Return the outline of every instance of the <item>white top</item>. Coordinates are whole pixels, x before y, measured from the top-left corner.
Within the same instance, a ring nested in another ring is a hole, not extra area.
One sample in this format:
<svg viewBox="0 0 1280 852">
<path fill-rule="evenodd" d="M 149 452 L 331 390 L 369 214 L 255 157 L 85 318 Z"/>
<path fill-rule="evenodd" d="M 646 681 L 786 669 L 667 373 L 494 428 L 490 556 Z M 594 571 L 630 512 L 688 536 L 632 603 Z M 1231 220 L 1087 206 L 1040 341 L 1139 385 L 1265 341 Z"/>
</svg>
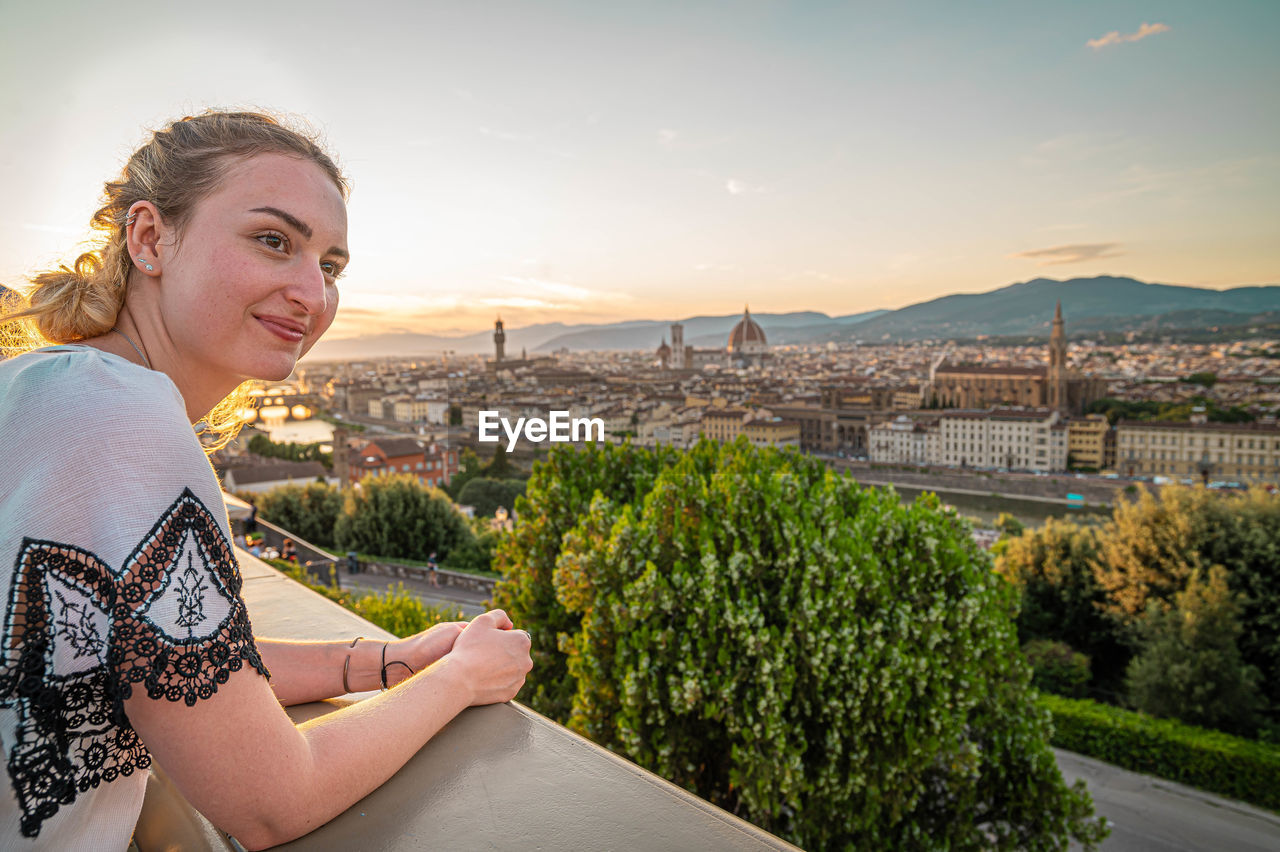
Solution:
<svg viewBox="0 0 1280 852">
<path fill-rule="evenodd" d="M 179 391 L 167 376 L 89 347 L 59 345 L 0 362 L 0 592 L 6 605 L 0 659 L 0 849 L 115 850 L 127 847 L 142 804 L 150 757 L 125 715 L 123 701 L 137 688 L 152 699 L 195 704 L 246 663 L 267 675 L 253 641 L 219 484 L 188 420 Z"/>
</svg>

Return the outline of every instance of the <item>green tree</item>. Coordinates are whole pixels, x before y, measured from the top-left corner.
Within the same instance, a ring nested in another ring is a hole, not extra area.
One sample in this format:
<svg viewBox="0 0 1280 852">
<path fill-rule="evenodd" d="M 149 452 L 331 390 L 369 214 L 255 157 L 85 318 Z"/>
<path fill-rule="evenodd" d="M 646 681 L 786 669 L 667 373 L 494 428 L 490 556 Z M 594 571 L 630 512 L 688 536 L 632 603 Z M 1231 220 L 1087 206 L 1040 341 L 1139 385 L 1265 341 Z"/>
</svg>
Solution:
<svg viewBox="0 0 1280 852">
<path fill-rule="evenodd" d="M 1023 644 L 1036 640 L 1057 640 L 1083 653 L 1091 659 L 1096 694 L 1114 701 L 1120 697 L 1125 669 L 1132 654 L 1123 620 L 1108 610 L 1109 598 L 1094 576 L 1100 546 L 1097 533 L 1092 529 L 1067 521 L 1050 518 L 1042 529 L 1024 530 L 1021 536 L 1004 540 L 996 562 L 996 570 L 1013 584 L 1019 594 L 1021 603 L 1017 618 L 1019 640 Z"/>
<path fill-rule="evenodd" d="M 475 452 L 469 448 L 464 448 L 461 453 L 459 463 L 459 472 L 450 478 L 450 482 L 444 487 L 448 494 L 456 500 L 461 491 L 470 480 L 481 475 L 481 470 L 483 466 Z"/>
<path fill-rule="evenodd" d="M 1227 571 L 1220 565 L 1211 566 L 1208 575 L 1197 569 L 1184 590 L 1175 595 L 1174 607 L 1166 609 L 1153 600 L 1142 628 L 1146 644 L 1128 668 L 1129 693 L 1134 707 L 1156 716 L 1174 717 L 1188 723 L 1248 736 L 1256 734 L 1262 702 L 1258 689 L 1259 671 L 1243 661 L 1237 644 L 1241 631 L 1236 598 L 1228 588 Z"/>
<path fill-rule="evenodd" d="M 495 448 L 490 462 L 480 469 L 480 475 L 487 478 L 497 480 L 515 477 L 519 472 L 510 461 L 509 455 L 503 445 L 499 444 Z"/>
<path fill-rule="evenodd" d="M 337 487 L 317 482 L 304 485 L 287 485 L 278 487 L 259 495 L 255 499 L 260 518 L 283 528 L 304 540 L 323 547 L 334 546 L 334 530 L 344 505 L 343 495 Z"/>
<path fill-rule="evenodd" d="M 455 549 L 468 543 L 473 536 L 465 518 L 443 492 L 420 483 L 413 475 L 401 475 L 366 477 L 347 493 L 343 512 L 335 526 L 334 538 L 338 548 L 386 557 L 426 560 L 433 551 L 442 561 Z"/>
<path fill-rule="evenodd" d="M 865 489 L 797 452 L 758 451 L 742 440 L 724 447 L 708 441 L 654 468 L 641 452 L 616 474 L 610 494 L 599 486 L 602 470 L 623 457 L 605 448 L 553 455 L 558 475 L 536 470 L 520 512 L 524 518 L 558 517 L 569 524 L 522 535 L 523 522 L 502 550 L 508 597 L 533 592 L 543 579 L 518 567 L 556 557 L 550 581 L 563 615 L 546 606 L 567 659 L 571 727 L 732 811 L 809 848 L 1060 849 L 1071 835 L 1090 847 L 1103 836 L 1082 783 L 1066 788 L 1047 744 L 1049 719 L 1036 705 L 1011 618 L 1017 602 L 962 523 L 944 513 L 933 496 L 904 507 L 892 492 Z"/>
<path fill-rule="evenodd" d="M 255 435 L 250 440 L 248 448 L 251 453 L 262 456 L 298 462 L 313 461 L 319 462 L 327 469 L 332 469 L 332 452 L 321 452 L 319 442 L 304 444 L 290 442 L 286 443 L 273 442 L 266 435 Z"/>
<path fill-rule="evenodd" d="M 483 517 L 492 517 L 499 507 L 505 508 L 509 511 L 513 510 L 516 499 L 524 493 L 526 484 L 525 480 L 515 479 L 498 480 L 485 477 L 479 477 L 470 480 L 461 490 L 456 499 L 459 504 L 472 506 L 475 510 L 476 514 Z"/>
<path fill-rule="evenodd" d="M 1132 623 L 1139 620 L 1152 600 L 1171 606 L 1175 594 L 1183 589 L 1194 570 L 1201 565 L 1199 546 L 1207 537 L 1209 521 L 1204 505 L 1215 497 L 1205 489 L 1190 489 L 1169 486 L 1163 489 L 1158 500 L 1145 488 L 1140 489 L 1137 501 L 1118 501 L 1100 536 L 1099 554 L 1095 560 L 1095 576 L 1107 594 L 1110 611 Z"/>
<path fill-rule="evenodd" d="M 1025 644 L 1022 649 L 1033 670 L 1032 684 L 1038 689 L 1067 697 L 1080 698 L 1084 697 L 1086 687 L 1090 680 L 1090 660 L 1088 656 L 1072 649 L 1069 645 L 1063 642 L 1045 639 L 1036 639 Z"/>
<path fill-rule="evenodd" d="M 1184 380 L 1188 383 L 1200 385 L 1207 389 L 1213 387 L 1217 382 L 1217 375 L 1213 372 L 1198 372 L 1190 375 Z"/>
<path fill-rule="evenodd" d="M 488 521 L 476 518 L 471 525 L 473 535 L 469 540 L 451 552 L 443 567 L 459 571 L 492 573 L 492 561 L 494 552 L 500 539 L 500 533 L 494 530 Z"/>
<path fill-rule="evenodd" d="M 626 443 L 600 446 L 588 452 L 576 452 L 570 446 L 555 445 L 545 459 L 535 464 L 524 497 L 517 500 L 515 509 L 521 520 L 512 533 L 504 538 L 494 555 L 493 567 L 505 577 L 495 588 L 494 605 L 507 611 L 517 624 L 538 625 L 533 634 L 533 669 L 521 697 L 545 715 L 562 720 L 568 717 L 575 688 L 559 643 L 580 628 L 580 616 L 568 612 L 558 600 L 553 578 L 564 535 L 573 529 L 595 496 L 620 505 L 639 500 L 648 492 L 659 469 L 677 454 L 667 446 L 649 452 Z"/>
</svg>

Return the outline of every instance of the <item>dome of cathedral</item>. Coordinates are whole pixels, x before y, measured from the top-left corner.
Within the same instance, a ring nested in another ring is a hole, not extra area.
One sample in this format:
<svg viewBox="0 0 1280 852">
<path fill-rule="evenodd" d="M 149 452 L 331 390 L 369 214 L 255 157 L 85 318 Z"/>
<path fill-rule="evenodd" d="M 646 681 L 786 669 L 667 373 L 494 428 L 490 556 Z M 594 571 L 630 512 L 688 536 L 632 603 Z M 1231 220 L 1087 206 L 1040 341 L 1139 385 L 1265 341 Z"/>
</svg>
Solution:
<svg viewBox="0 0 1280 852">
<path fill-rule="evenodd" d="M 671 347 L 667 344 L 665 336 L 657 350 L 657 355 L 660 357 L 668 357 L 671 353 Z"/>
<path fill-rule="evenodd" d="M 767 345 L 766 337 L 762 329 L 750 316 L 748 309 L 744 309 L 744 314 L 742 318 L 734 327 L 730 334 L 728 342 L 728 350 L 732 353 L 752 351 L 762 351 Z"/>
</svg>

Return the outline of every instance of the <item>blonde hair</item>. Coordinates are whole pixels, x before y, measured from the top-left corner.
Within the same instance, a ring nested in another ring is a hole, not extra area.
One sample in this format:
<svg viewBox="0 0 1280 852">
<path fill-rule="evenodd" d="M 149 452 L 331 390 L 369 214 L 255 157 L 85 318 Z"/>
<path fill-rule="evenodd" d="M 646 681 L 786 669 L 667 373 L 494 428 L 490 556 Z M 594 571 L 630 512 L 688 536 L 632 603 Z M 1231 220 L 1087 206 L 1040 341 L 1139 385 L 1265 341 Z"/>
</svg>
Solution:
<svg viewBox="0 0 1280 852">
<path fill-rule="evenodd" d="M 91 217 L 91 227 L 102 235 L 96 247 L 80 255 L 73 264 L 35 275 L 25 296 L 12 292 L 0 305 L 0 357 L 6 358 L 49 343 L 68 343 L 94 338 L 110 332 L 125 302 L 132 263 L 126 246 L 126 218 L 132 205 L 149 200 L 180 235 L 198 203 L 215 189 L 233 164 L 261 153 L 283 153 L 316 163 L 331 179 L 346 199 L 350 186 L 334 161 L 306 131 L 288 126 L 276 117 L 258 113 L 211 110 L 179 119 L 153 134 L 129 159 L 118 179 L 105 183 L 103 204 Z M 218 447 L 230 440 L 240 426 L 240 413 L 247 400 L 247 389 L 243 386 L 215 407 L 202 421 L 202 431 L 216 434 Z"/>
</svg>

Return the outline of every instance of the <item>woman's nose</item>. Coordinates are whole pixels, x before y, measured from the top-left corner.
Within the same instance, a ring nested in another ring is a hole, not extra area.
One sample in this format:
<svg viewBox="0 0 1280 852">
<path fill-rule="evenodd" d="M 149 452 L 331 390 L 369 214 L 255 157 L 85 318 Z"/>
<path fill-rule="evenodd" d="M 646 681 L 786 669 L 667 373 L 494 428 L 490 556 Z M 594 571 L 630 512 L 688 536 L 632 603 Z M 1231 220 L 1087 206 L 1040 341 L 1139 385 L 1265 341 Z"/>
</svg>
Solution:
<svg viewBox="0 0 1280 852">
<path fill-rule="evenodd" d="M 314 315 L 322 314 L 326 310 L 328 296 L 325 276 L 318 263 L 302 262 L 287 291 L 287 297 L 309 314 Z"/>
</svg>

